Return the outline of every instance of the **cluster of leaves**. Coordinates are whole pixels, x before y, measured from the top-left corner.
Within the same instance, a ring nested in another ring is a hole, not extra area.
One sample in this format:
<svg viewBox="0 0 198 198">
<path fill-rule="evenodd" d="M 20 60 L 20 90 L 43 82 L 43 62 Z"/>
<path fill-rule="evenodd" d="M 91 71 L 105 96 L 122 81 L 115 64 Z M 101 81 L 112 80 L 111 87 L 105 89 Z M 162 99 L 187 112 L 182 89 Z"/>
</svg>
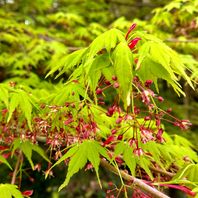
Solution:
<svg viewBox="0 0 198 198">
<path fill-rule="evenodd" d="M 195 92 L 190 89 L 188 85 L 186 85 L 180 78 L 180 81 L 184 87 L 183 91 L 184 91 L 187 97 L 179 100 L 179 105 L 177 98 L 173 96 L 170 98 L 170 93 L 167 86 L 164 86 L 165 84 L 161 82 L 158 83 L 159 87 L 163 88 L 164 96 L 169 96 L 169 102 L 174 108 L 177 115 L 182 117 L 182 114 L 192 121 L 193 125 L 196 126 L 197 124 L 197 112 L 192 110 L 197 108 L 197 65 L 198 67 L 197 56 L 197 1 L 179 0 L 175 0 L 162 7 L 153 10 L 153 16 L 151 16 L 150 20 L 145 21 L 137 19 L 134 20 L 138 25 L 137 29 L 142 30 L 142 29 L 150 34 L 154 35 L 159 38 L 163 40 L 168 46 L 177 51 L 179 58 L 187 68 L 187 72 L 190 76 L 192 80 L 195 87 Z M 130 27 L 131 21 L 126 20 L 123 16 L 114 22 L 112 26 L 124 30 L 125 30 L 128 25 Z M 197 131 L 195 126 L 193 129 L 194 133 L 190 135 L 185 134 L 189 139 L 193 135 L 192 141 L 196 136 Z M 193 142 L 196 144 L 196 141 Z M 162 70 L 158 71 L 161 72 Z"/>
<path fill-rule="evenodd" d="M 179 95 L 185 95 L 179 80 L 183 78 L 189 86 L 193 88 L 192 79 L 196 78 L 195 74 L 189 77 L 186 70 L 197 71 L 197 60 L 191 56 L 179 54 L 157 37 L 164 39 L 167 35 L 171 36 L 179 31 L 176 26 L 167 21 L 166 17 L 175 16 L 179 24 L 187 28 L 188 23 L 197 11 L 193 8 L 197 5 L 197 1 L 175 0 L 162 9 L 156 10 L 153 19 L 149 22 L 137 21 L 139 30 L 134 31 L 136 24 L 132 25 L 126 35 L 120 30 L 124 30 L 132 24 L 123 18 L 119 19 L 112 24 L 112 29 L 108 30 L 97 23 L 86 23 L 93 20 L 98 21 L 101 16 L 90 15 L 91 18 L 84 16 L 82 9 L 72 13 L 67 12 L 67 9 L 72 10 L 72 4 L 66 1 L 56 1 L 56 5 L 51 1 L 35 0 L 37 1 L 21 1 L 17 3 L 4 5 L 4 2 L 0 2 L 7 10 L 12 8 L 13 12 L 0 9 L 0 48 L 2 52 L 0 56 L 0 68 L 2 68 L 4 77 L 0 86 L 0 139 L 1 143 L 0 152 L 0 162 L 6 165 L 13 171 L 11 184 L 1 184 L 0 189 L 5 197 L 13 197 L 31 196 L 29 192 L 20 193 L 13 184 L 19 184 L 22 179 L 24 162 L 23 155 L 27 159 L 32 170 L 39 170 L 40 165 L 34 163 L 33 156 L 34 151 L 48 163 L 46 177 L 53 174 L 53 168 L 63 162 L 68 166 L 66 178 L 59 190 L 67 186 L 72 176 L 81 169 L 94 169 L 100 185 L 99 170 L 100 161 L 104 160 L 117 169 L 119 173 L 123 170 L 135 177 L 145 180 L 150 184 L 158 187 L 162 190 L 167 187 L 179 189 L 188 194 L 195 195 L 189 188 L 197 193 L 197 156 L 194 146 L 184 138 L 176 135 L 171 137 L 164 128 L 163 121 L 167 121 L 172 125 L 181 129 L 187 129 L 190 125 L 189 120 L 180 120 L 170 114 L 170 109 L 162 109 L 158 107 L 164 100 L 159 94 L 160 89 L 159 85 L 160 80 L 164 80 Z M 101 11 L 96 2 L 82 2 L 86 11 L 92 4 L 95 9 Z M 125 195 L 127 196 L 126 186 L 134 187 L 130 183 L 124 182 L 120 173 L 122 186 L 119 190 L 125 189 Z M 68 46 L 77 47 L 85 47 L 91 42 L 90 46 L 78 50 L 68 55 L 69 51 L 74 51 Z M 153 33 L 160 24 L 166 25 L 167 31 L 163 28 Z M 56 78 L 55 84 L 43 79 L 45 76 L 52 79 Z M 46 148 L 46 155 L 39 143 L 43 141 Z M 104 24 L 107 19 L 105 14 L 101 13 Z M 18 14 L 16 10 L 23 10 L 22 14 Z M 27 13 L 34 17 L 26 18 Z M 31 14 L 30 4 L 32 9 L 36 12 Z M 174 49 L 178 49 L 176 45 L 171 45 Z M 134 191 L 134 195 L 143 193 Z M 196 28 L 197 20 L 192 28 Z M 186 45 L 182 49 L 187 50 Z M 187 54 L 191 51 L 183 51 Z M 55 161 L 54 165 L 49 161 Z"/>
<path fill-rule="evenodd" d="M 158 78 L 164 78 L 178 93 L 182 93 L 177 76 L 181 76 L 192 86 L 190 79 L 185 72 L 185 68 L 175 52 L 158 39 L 153 36 L 137 31 L 126 41 L 123 33 L 117 29 L 112 29 L 98 36 L 88 47 L 75 52 L 65 57 L 63 65 L 55 67 L 47 74 L 50 75 L 59 70 L 58 77 L 69 70 L 74 70 L 67 83 L 54 87 L 54 92 L 42 98 L 38 97 L 37 90 L 13 84 L 1 83 L 1 100 L 2 114 L 1 118 L 2 134 L 1 139 L 6 146 L 11 145 L 11 157 L 21 151 L 27 158 L 33 170 L 34 166 L 32 159 L 32 150 L 36 152 L 48 161 L 41 148 L 35 145 L 43 136 L 51 151 L 55 151 L 54 160 L 60 158 L 47 172 L 47 176 L 53 167 L 70 158 L 67 176 L 65 182 L 60 186 L 60 190 L 67 185 L 71 177 L 86 165 L 88 160 L 95 170 L 99 180 L 98 172 L 101 155 L 115 167 L 125 164 L 133 176 L 144 177 L 151 181 L 157 178 L 150 168 L 159 166 L 162 170 L 170 170 L 176 172 L 188 164 L 190 159 L 191 164 L 198 161 L 197 156 L 192 149 L 192 145 L 187 141 L 176 136 L 174 140 L 167 135 L 163 135 L 163 131 L 161 123 L 165 114 L 155 104 L 155 98 L 161 102 L 163 98 L 154 94 L 150 89 L 152 81 L 146 81 L 145 85 L 141 84 L 148 78 L 153 80 L 158 91 Z M 161 177 L 157 182 L 184 183 L 189 187 L 196 186 L 196 177 L 185 170 L 174 179 Z M 98 104 L 105 99 L 98 98 L 109 87 L 117 96 L 117 100 L 111 102 L 115 104 L 107 109 Z M 186 129 L 190 122 L 172 117 L 171 122 L 182 129 Z M 145 107 L 136 107 L 139 100 L 149 109 L 145 111 Z M 150 66 L 149 74 L 145 73 L 145 66 Z M 183 175 L 188 176 L 188 182 L 183 182 Z M 156 46 L 160 49 L 158 53 L 153 53 Z M 127 35 L 133 30 L 135 25 L 131 26 Z M 66 152 L 62 157 L 62 150 L 65 146 Z M 3 148 L 2 153 L 7 152 L 7 148 Z M 136 35 L 141 36 L 141 41 L 137 39 Z M 148 112 L 139 115 L 139 111 Z M 161 75 L 160 70 L 167 75 Z M 136 48 L 142 44 L 138 51 Z M 165 140 L 167 143 L 159 144 Z M 1 162 L 8 164 L 5 160 Z M 189 160 L 185 160 L 188 155 Z M 173 169 L 174 165 L 178 168 Z"/>
</svg>

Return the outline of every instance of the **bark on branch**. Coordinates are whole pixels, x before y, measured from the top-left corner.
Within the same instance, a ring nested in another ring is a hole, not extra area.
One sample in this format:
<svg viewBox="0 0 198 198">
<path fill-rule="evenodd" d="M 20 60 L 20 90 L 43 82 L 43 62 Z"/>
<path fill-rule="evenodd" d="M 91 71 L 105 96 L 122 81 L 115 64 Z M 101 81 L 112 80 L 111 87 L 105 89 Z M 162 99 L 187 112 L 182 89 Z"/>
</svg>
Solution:
<svg viewBox="0 0 198 198">
<path fill-rule="evenodd" d="M 152 195 L 153 198 L 170 198 L 170 197 L 161 192 L 154 188 L 148 185 L 141 180 L 134 177 L 130 175 L 123 171 L 120 171 L 120 173 L 123 179 L 127 181 L 131 181 L 134 183 L 132 184 L 138 187 L 138 188 L 151 195 Z M 107 161 L 102 159 L 101 161 L 101 165 L 108 170 L 116 174 L 117 175 L 119 175 L 118 171 L 114 166 L 110 165 Z"/>
</svg>

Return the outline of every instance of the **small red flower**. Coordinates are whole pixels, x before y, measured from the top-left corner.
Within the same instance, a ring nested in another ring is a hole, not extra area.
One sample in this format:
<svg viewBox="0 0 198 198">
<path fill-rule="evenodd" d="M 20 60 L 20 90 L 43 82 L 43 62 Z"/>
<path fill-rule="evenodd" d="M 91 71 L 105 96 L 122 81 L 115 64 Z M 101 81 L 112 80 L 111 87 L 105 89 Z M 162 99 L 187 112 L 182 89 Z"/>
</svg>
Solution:
<svg viewBox="0 0 198 198">
<path fill-rule="evenodd" d="M 123 138 L 123 135 L 119 135 L 117 139 L 120 140 L 124 139 Z"/>
<path fill-rule="evenodd" d="M 144 154 L 144 152 L 141 148 L 138 148 L 134 149 L 133 153 L 137 156 L 140 156 Z"/>
<path fill-rule="evenodd" d="M 123 161 L 120 157 L 116 157 L 115 159 L 117 163 L 121 165 L 123 162 Z"/>
<path fill-rule="evenodd" d="M 22 191 L 22 195 L 26 197 L 28 197 L 32 195 L 33 194 L 33 190 L 27 190 L 23 192 Z"/>
<path fill-rule="evenodd" d="M 146 80 L 145 85 L 146 87 L 150 87 L 153 82 L 153 80 Z"/>
<path fill-rule="evenodd" d="M 141 41 L 141 38 L 137 37 L 133 39 L 133 41 L 132 39 L 128 45 L 130 49 L 133 49 L 137 44 L 140 39 Z"/>
<path fill-rule="evenodd" d="M 8 111 L 8 109 L 4 109 L 0 112 L 2 112 L 2 116 L 5 116 Z"/>
<path fill-rule="evenodd" d="M 139 63 L 138 62 L 138 58 L 135 58 L 134 61 L 135 64 Z"/>
<path fill-rule="evenodd" d="M 128 37 L 131 32 L 131 31 L 135 29 L 137 24 L 135 23 L 133 23 L 128 30 L 127 35 L 126 33 L 125 39 L 127 40 Z"/>
<path fill-rule="evenodd" d="M 114 134 L 118 131 L 116 129 L 112 129 L 111 132 L 113 134 Z"/>
<path fill-rule="evenodd" d="M 120 86 L 118 82 L 115 82 L 113 86 L 113 87 L 117 89 L 118 87 L 119 89 L 119 85 Z"/>
<path fill-rule="evenodd" d="M 97 88 L 96 93 L 98 95 L 102 94 L 103 90 L 101 88 Z"/>
<path fill-rule="evenodd" d="M 159 102 L 163 102 L 164 101 L 163 97 L 159 96 L 158 99 Z"/>
<path fill-rule="evenodd" d="M 104 146 L 110 143 L 115 140 L 115 136 L 111 135 L 113 136 L 109 136 L 104 143 Z"/>
<path fill-rule="evenodd" d="M 123 118 L 121 117 L 119 117 L 118 119 L 117 117 L 116 124 L 120 124 L 122 122 Z"/>
<path fill-rule="evenodd" d="M 135 145 L 136 147 L 138 142 L 137 139 L 133 138 L 132 138 L 129 140 L 129 145 L 131 146 Z"/>
<path fill-rule="evenodd" d="M 93 169 L 93 165 L 90 163 L 89 162 L 86 166 L 85 171 L 92 169 Z"/>
<path fill-rule="evenodd" d="M 117 80 L 117 77 L 116 76 L 112 76 L 112 80 L 115 81 Z"/>
<path fill-rule="evenodd" d="M 189 128 L 192 124 L 189 120 L 181 120 L 180 127 L 181 129 L 185 130 Z"/>
<path fill-rule="evenodd" d="M 149 116 L 145 116 L 144 119 L 146 121 L 151 120 L 151 117 Z"/>
<path fill-rule="evenodd" d="M 105 80 L 105 84 L 107 85 L 111 85 L 111 82 L 107 80 Z"/>
<path fill-rule="evenodd" d="M 68 118 L 65 122 L 64 120 L 64 124 L 67 125 L 68 125 L 73 122 L 73 118 Z"/>
</svg>

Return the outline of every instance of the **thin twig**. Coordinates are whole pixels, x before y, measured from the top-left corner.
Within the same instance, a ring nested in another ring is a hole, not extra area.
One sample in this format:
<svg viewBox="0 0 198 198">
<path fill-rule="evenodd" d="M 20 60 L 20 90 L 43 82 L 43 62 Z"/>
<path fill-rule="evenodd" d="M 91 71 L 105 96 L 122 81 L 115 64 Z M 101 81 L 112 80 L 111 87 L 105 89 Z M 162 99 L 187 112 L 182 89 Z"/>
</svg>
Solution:
<svg viewBox="0 0 198 198">
<path fill-rule="evenodd" d="M 153 167 L 149 167 L 151 170 L 162 174 L 167 176 L 171 177 L 171 178 L 175 176 L 175 173 L 173 173 L 157 168 Z"/>
<path fill-rule="evenodd" d="M 12 177 L 11 184 L 15 184 L 16 180 L 17 173 L 21 162 L 21 160 L 23 156 L 22 152 L 20 149 L 19 154 L 15 167 Z"/>
<path fill-rule="evenodd" d="M 175 43 L 173 42 L 178 43 L 197 43 L 198 41 L 197 39 L 192 39 L 184 40 L 180 40 L 176 38 L 170 38 L 163 41 L 167 42 L 171 42 Z"/>
<path fill-rule="evenodd" d="M 131 181 L 133 182 L 133 186 L 138 186 L 140 189 L 149 194 L 152 195 L 153 198 L 170 198 L 170 197 L 161 192 L 154 188 L 148 185 L 141 180 L 134 177 L 130 175 L 123 171 L 120 171 L 120 173 L 123 179 L 128 180 L 126 181 Z M 105 160 L 101 160 L 101 165 L 108 170 L 116 174 L 117 175 L 119 174 L 116 168 L 111 165 Z"/>
</svg>

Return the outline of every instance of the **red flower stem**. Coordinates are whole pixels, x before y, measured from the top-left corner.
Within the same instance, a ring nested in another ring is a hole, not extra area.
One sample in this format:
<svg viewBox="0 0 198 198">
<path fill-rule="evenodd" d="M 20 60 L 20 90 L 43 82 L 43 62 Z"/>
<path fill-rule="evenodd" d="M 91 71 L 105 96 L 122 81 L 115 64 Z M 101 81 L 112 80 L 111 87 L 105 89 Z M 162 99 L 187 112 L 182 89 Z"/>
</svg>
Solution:
<svg viewBox="0 0 198 198">
<path fill-rule="evenodd" d="M 159 108 L 160 107 L 157 107 L 158 109 L 167 115 L 171 117 L 176 120 L 176 121 L 181 122 L 181 120 L 173 116 L 169 113 L 165 111 L 164 110 Z"/>
</svg>

